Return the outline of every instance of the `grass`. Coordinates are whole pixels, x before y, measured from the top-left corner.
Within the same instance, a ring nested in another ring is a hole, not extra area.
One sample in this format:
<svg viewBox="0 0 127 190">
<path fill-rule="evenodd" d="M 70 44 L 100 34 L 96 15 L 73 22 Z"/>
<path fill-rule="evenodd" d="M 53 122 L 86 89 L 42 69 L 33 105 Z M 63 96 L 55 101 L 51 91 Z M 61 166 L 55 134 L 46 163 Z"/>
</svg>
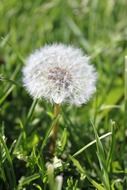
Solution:
<svg viewBox="0 0 127 190">
<path fill-rule="evenodd" d="M 126 24 L 127 12 L 126 10 L 127 4 L 126 0 L 93 0 L 70 0 L 64 1 L 60 0 L 44 1 L 2 0 L 0 2 L 0 105 L 0 190 L 20 190 L 27 189 L 33 190 L 37 189 L 42 190 L 59 190 L 63 189 L 68 190 L 90 190 L 94 189 L 103 190 L 123 190 L 127 189 L 127 163 L 126 158 L 127 150 L 126 146 L 127 108 L 126 109 L 127 86 L 125 57 L 127 54 L 126 43 L 127 45 L 127 22 Z M 22 68 L 25 58 L 35 49 L 52 42 L 62 42 L 68 44 L 72 44 L 83 49 L 91 58 L 91 63 L 95 66 L 98 73 L 97 92 L 93 98 L 87 104 L 78 108 L 70 105 L 63 105 L 59 119 L 60 125 L 56 151 L 55 153 L 56 157 L 52 159 L 49 153 L 49 142 L 53 119 L 53 106 L 44 100 L 38 101 L 33 101 L 26 92 L 22 85 Z"/>
</svg>

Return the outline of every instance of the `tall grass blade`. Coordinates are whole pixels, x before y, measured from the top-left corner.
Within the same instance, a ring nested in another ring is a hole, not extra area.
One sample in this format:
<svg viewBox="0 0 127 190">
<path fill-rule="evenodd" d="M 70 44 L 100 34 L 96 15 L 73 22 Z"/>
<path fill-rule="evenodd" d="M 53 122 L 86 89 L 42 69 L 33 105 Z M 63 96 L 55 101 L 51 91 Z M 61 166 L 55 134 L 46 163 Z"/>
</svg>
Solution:
<svg viewBox="0 0 127 190">
<path fill-rule="evenodd" d="M 44 148 L 46 144 L 52 130 L 54 126 L 58 121 L 60 117 L 60 115 L 59 115 L 55 118 L 54 119 L 46 134 L 44 139 L 43 140 L 42 145 L 40 150 L 42 151 Z"/>
<path fill-rule="evenodd" d="M 106 162 L 106 157 L 104 149 L 102 144 L 99 138 L 98 134 L 94 125 L 95 124 L 92 124 L 93 126 L 96 140 L 97 154 L 100 165 L 101 170 L 102 174 L 103 184 L 105 188 L 105 190 L 109 190 L 111 189 L 110 186 L 109 176 L 107 167 Z"/>
<path fill-rule="evenodd" d="M 98 141 L 94 140 L 92 141 L 86 145 L 71 156 L 75 157 L 78 156 L 80 154 L 88 148 L 97 142 Z M 113 132 L 108 132 L 110 133 L 107 133 L 99 137 L 100 141 L 101 140 L 113 134 L 111 133 Z"/>
<path fill-rule="evenodd" d="M 9 167 L 5 166 L 6 168 L 6 172 L 7 170 L 6 174 L 7 174 L 9 178 L 10 188 L 11 188 L 15 189 L 16 187 L 16 178 L 14 170 L 11 156 L 5 142 L 3 139 L 2 135 L 0 133 L 0 142 L 2 145 L 5 152 L 6 157 L 5 157 L 7 160 L 9 164 Z"/>
</svg>

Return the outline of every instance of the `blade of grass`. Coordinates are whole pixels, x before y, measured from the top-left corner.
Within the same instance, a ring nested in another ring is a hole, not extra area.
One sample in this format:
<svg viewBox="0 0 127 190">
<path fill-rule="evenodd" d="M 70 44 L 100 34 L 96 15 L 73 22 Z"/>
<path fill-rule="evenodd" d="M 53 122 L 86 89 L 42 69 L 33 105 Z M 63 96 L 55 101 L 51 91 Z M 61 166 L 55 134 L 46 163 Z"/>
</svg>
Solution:
<svg viewBox="0 0 127 190">
<path fill-rule="evenodd" d="M 113 158 L 113 154 L 115 146 L 115 128 L 114 130 L 115 126 L 115 122 L 112 121 L 111 123 L 112 127 L 111 125 L 112 131 L 112 136 L 110 144 L 110 150 L 109 150 L 106 163 L 108 171 L 110 171 L 110 166 Z"/>
<path fill-rule="evenodd" d="M 106 157 L 104 149 L 102 144 L 100 140 L 97 132 L 95 127 L 93 123 L 92 124 L 94 131 L 96 140 L 97 154 L 97 155 L 99 162 L 102 174 L 103 186 L 104 184 L 105 190 L 110 190 L 111 188 L 110 189 L 110 184 L 108 172 L 106 164 Z"/>
<path fill-rule="evenodd" d="M 102 186 L 102 185 L 96 182 L 96 181 L 89 177 L 87 177 L 87 178 L 92 185 L 98 190 L 105 190 Z"/>
<path fill-rule="evenodd" d="M 17 190 L 21 190 L 24 188 L 22 187 L 31 183 L 31 182 L 39 178 L 41 176 L 37 173 L 30 176 L 26 177 L 21 177 L 21 180 L 20 178 Z"/>
<path fill-rule="evenodd" d="M 6 157 L 9 163 L 11 175 L 11 179 L 9 181 L 12 183 L 9 185 L 13 186 L 14 190 L 16 186 L 16 178 L 13 166 L 12 160 L 8 149 L 4 140 L 3 139 L 2 135 L 0 133 L 0 141 L 3 146 L 3 147 L 5 151 Z"/>
<path fill-rule="evenodd" d="M 54 119 L 49 129 L 48 130 L 42 143 L 41 150 L 40 148 L 41 152 L 44 148 L 48 139 L 51 132 L 54 126 L 58 121 L 60 117 L 60 115 L 59 115 L 55 118 Z"/>
<path fill-rule="evenodd" d="M 11 93 L 15 86 L 13 84 L 5 93 L 0 100 L 0 105 L 4 102 L 10 93 Z"/>
<path fill-rule="evenodd" d="M 11 83 L 12 85 L 21 86 L 19 87 L 23 86 L 19 83 L 13 80 L 3 76 L 1 76 L 0 79 L 0 81 L 7 82 Z"/>
<path fill-rule="evenodd" d="M 80 154 L 89 147 L 96 143 L 98 141 L 94 140 L 92 141 L 86 145 L 71 156 L 75 157 L 78 156 Z M 100 141 L 101 140 L 113 134 L 111 133 L 113 132 L 108 132 L 110 133 L 107 133 L 99 137 Z"/>
<path fill-rule="evenodd" d="M 15 86 L 13 83 L 10 87 L 10 84 L 7 84 L 5 88 L 6 89 L 3 95 L 0 99 L 0 105 L 5 101 L 8 96 L 12 91 L 15 87 Z M 19 71 L 21 66 L 20 65 L 16 67 L 16 69 L 12 75 L 10 79 L 10 80 L 14 80 L 17 75 Z"/>
<path fill-rule="evenodd" d="M 70 159 L 76 167 L 80 174 L 82 175 L 83 173 L 84 177 L 86 177 L 93 186 L 99 190 L 105 190 L 102 186 L 102 185 L 98 183 L 94 180 L 88 175 L 87 171 L 85 171 L 85 170 L 81 165 L 78 160 L 71 156 L 69 156 Z"/>
<path fill-rule="evenodd" d="M 80 164 L 79 161 L 71 156 L 69 156 L 69 158 L 77 168 L 80 173 L 85 175 L 86 177 L 86 172 Z"/>
<path fill-rule="evenodd" d="M 68 17 L 66 20 L 66 22 L 68 26 L 72 31 L 77 38 L 78 38 L 79 42 L 82 46 L 84 49 L 89 49 L 89 43 L 88 42 L 83 35 L 83 34 L 79 27 L 78 26 L 71 17 Z"/>
<path fill-rule="evenodd" d="M 37 188 L 38 190 L 42 190 L 41 186 L 37 184 L 34 183 L 33 186 Z"/>
<path fill-rule="evenodd" d="M 36 99 L 35 99 L 32 104 L 29 110 L 27 117 L 27 122 L 30 121 L 31 118 L 33 114 L 35 107 L 37 104 L 38 100 Z"/>
<path fill-rule="evenodd" d="M 61 149 L 63 152 L 66 145 L 68 136 L 67 129 L 65 127 L 61 138 Z"/>
</svg>

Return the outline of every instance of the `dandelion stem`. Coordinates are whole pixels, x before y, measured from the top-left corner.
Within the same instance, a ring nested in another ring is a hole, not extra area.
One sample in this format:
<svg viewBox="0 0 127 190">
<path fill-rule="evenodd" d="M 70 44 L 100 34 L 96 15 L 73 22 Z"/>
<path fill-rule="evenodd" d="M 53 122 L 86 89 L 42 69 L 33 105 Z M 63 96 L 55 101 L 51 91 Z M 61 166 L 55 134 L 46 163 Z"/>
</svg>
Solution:
<svg viewBox="0 0 127 190">
<path fill-rule="evenodd" d="M 51 139 L 50 151 L 52 155 L 54 154 L 55 150 L 57 137 L 58 129 L 59 127 L 58 122 L 56 122 L 53 127 Z M 55 104 L 54 107 L 54 118 L 55 118 L 59 115 L 60 111 L 60 104 Z"/>
</svg>

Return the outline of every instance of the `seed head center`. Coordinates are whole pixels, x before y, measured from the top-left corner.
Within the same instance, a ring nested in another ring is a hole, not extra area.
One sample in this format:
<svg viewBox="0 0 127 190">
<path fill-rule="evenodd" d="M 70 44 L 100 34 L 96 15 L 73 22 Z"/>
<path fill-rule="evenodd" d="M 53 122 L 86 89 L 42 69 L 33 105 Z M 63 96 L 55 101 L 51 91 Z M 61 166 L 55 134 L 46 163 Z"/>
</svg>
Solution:
<svg viewBox="0 0 127 190">
<path fill-rule="evenodd" d="M 67 89 L 69 86 L 72 78 L 70 74 L 66 69 L 58 67 L 55 67 L 49 70 L 49 72 L 48 79 L 55 83 L 56 83 L 59 88 L 64 87 Z"/>
</svg>

